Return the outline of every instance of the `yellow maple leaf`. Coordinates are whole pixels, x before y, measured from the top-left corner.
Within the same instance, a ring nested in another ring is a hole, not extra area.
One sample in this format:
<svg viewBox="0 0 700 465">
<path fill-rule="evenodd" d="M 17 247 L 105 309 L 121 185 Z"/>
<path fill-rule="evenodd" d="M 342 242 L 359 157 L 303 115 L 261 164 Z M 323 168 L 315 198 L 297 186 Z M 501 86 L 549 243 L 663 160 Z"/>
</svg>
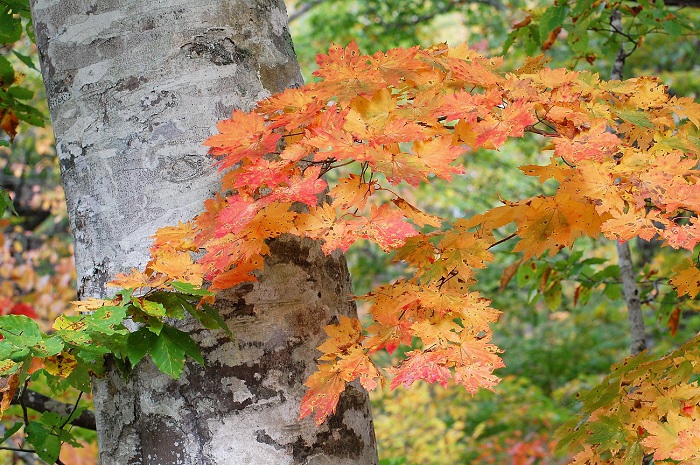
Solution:
<svg viewBox="0 0 700 465">
<path fill-rule="evenodd" d="M 673 269 L 676 274 L 669 280 L 670 284 L 675 288 L 679 296 L 683 295 L 687 295 L 691 298 L 695 298 L 700 291 L 700 271 L 690 260 L 686 259 Z"/>
<path fill-rule="evenodd" d="M 536 197 L 527 202 L 516 222 L 518 229 L 517 234 L 523 239 L 515 245 L 513 251 L 523 251 L 523 260 L 542 255 L 548 249 L 551 257 L 565 247 L 571 247 L 576 239 L 584 235 L 595 237 L 599 234 L 602 221 L 591 204 L 577 201 L 569 196 L 558 192 L 554 197 Z"/>
</svg>

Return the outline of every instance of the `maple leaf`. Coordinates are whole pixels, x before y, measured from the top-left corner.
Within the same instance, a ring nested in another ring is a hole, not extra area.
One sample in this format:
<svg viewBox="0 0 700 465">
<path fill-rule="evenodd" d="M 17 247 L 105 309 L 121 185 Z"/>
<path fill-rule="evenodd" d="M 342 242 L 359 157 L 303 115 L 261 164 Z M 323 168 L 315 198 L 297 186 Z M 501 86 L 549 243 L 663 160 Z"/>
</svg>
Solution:
<svg viewBox="0 0 700 465">
<path fill-rule="evenodd" d="M 58 354 L 47 358 L 44 362 L 44 367 L 51 375 L 60 377 L 65 379 L 71 374 L 78 365 L 78 362 L 74 355 L 66 351 L 63 351 Z"/>
<path fill-rule="evenodd" d="M 457 365 L 476 364 L 493 369 L 501 368 L 505 366 L 498 354 L 502 352 L 497 346 L 489 342 L 491 334 L 477 338 L 468 331 L 461 331 L 458 345 L 451 345 L 446 351 L 446 356 Z"/>
<path fill-rule="evenodd" d="M 148 264 L 147 269 L 157 273 L 161 273 L 172 281 L 178 281 L 192 284 L 198 287 L 201 287 L 204 271 L 202 265 L 194 263 L 189 252 L 179 252 L 174 250 L 164 249 L 159 249 L 157 253 Z"/>
<path fill-rule="evenodd" d="M 313 91 L 314 84 L 310 84 L 305 89 L 289 88 L 258 103 L 255 111 L 259 114 L 267 118 L 270 122 L 269 129 L 274 129 L 282 127 L 288 130 L 293 130 L 312 123 L 317 115 L 325 106 L 326 102 L 318 97 Z"/>
<path fill-rule="evenodd" d="M 447 180 L 451 180 L 452 174 L 460 174 L 464 173 L 464 168 L 450 165 L 452 163 L 466 151 L 464 147 L 453 145 L 451 138 L 445 137 L 437 137 L 430 140 L 414 142 L 412 151 L 418 158 L 421 163 L 431 172 L 438 176 Z"/>
<path fill-rule="evenodd" d="M 671 285 L 675 288 L 679 296 L 687 295 L 691 298 L 695 298 L 700 291 L 700 270 L 689 260 L 685 258 L 680 264 L 673 268 L 675 274 L 669 281 Z"/>
<path fill-rule="evenodd" d="M 572 176 L 563 188 L 569 194 L 587 198 L 592 201 L 599 215 L 609 212 L 623 212 L 625 201 L 622 195 L 622 190 L 616 183 L 616 175 L 608 170 L 612 167 L 596 163 L 582 161 L 572 172 Z"/>
<path fill-rule="evenodd" d="M 453 223 L 453 228 L 445 233 L 436 246 L 440 251 L 441 256 L 440 260 L 444 261 L 447 268 L 452 269 L 463 275 L 468 276 L 472 272 L 467 268 L 485 268 L 487 263 L 492 262 L 494 258 L 493 254 L 488 250 L 491 245 L 489 240 L 476 233 L 468 232 L 465 220 L 458 220 Z"/>
<path fill-rule="evenodd" d="M 298 215 L 295 224 L 296 229 L 305 236 L 314 239 L 322 239 L 324 242 L 322 246 L 323 252 L 327 255 L 338 249 L 344 252 L 356 241 L 360 238 L 359 228 L 363 225 L 364 221 L 358 218 L 344 219 L 338 219 L 337 216 L 336 208 L 327 204 L 312 208 L 308 214 L 303 213 Z"/>
<path fill-rule="evenodd" d="M 453 319 L 448 317 L 435 322 L 425 320 L 414 323 L 411 327 L 411 331 L 414 336 L 421 338 L 425 347 L 437 347 L 444 348 L 448 347 L 451 343 L 455 343 L 459 341 L 459 337 L 462 327 L 453 321 Z"/>
<path fill-rule="evenodd" d="M 227 271 L 215 274 L 210 289 L 214 291 L 228 289 L 241 283 L 246 282 L 253 282 L 258 280 L 254 273 L 263 269 L 264 258 L 260 255 L 251 257 L 248 261 L 242 262 L 237 261 L 235 267 Z"/>
<path fill-rule="evenodd" d="M 368 337 L 364 340 L 364 345 L 370 354 L 385 348 L 390 355 L 394 352 L 398 346 L 402 344 L 410 346 L 412 339 L 412 333 L 410 328 L 412 324 L 409 320 L 404 318 L 400 320 L 394 325 L 375 323 L 367 328 Z"/>
<path fill-rule="evenodd" d="M 380 207 L 372 206 L 370 214 L 362 228 L 358 233 L 360 237 L 371 240 L 379 245 L 383 250 L 388 251 L 399 247 L 403 245 L 408 237 L 418 234 L 414 227 L 408 223 L 404 221 L 404 217 L 401 212 L 390 208 L 389 204 L 384 204 Z"/>
<path fill-rule="evenodd" d="M 221 158 L 218 169 L 223 170 L 235 166 L 244 158 L 253 159 L 261 157 L 267 153 L 275 152 L 277 144 L 281 136 L 279 133 L 272 132 L 266 125 L 263 117 L 255 113 L 246 113 L 239 110 L 234 110 L 232 118 L 218 122 L 217 127 L 221 134 L 212 136 L 205 141 L 204 145 L 209 146 L 211 154 Z"/>
<path fill-rule="evenodd" d="M 640 423 L 650 434 L 642 440 L 642 445 L 654 450 L 654 460 L 670 459 L 680 461 L 697 461 L 700 457 L 700 421 L 682 416 L 674 412 L 669 412 L 666 416 L 666 422 L 644 420 Z"/>
<path fill-rule="evenodd" d="M 690 224 L 678 224 L 672 221 L 663 221 L 665 229 L 657 231 L 666 241 L 670 246 L 676 249 L 681 248 L 689 250 L 693 250 L 696 245 L 700 242 L 700 220 L 694 217 L 690 219 Z"/>
<path fill-rule="evenodd" d="M 393 369 L 387 370 L 396 374 L 390 385 L 392 390 L 402 384 L 407 388 L 411 386 L 416 380 L 423 380 L 429 383 L 433 383 L 438 382 L 442 387 L 447 387 L 448 379 L 452 377 L 449 369 L 446 365 L 447 361 L 447 357 L 444 351 L 437 350 L 433 351 L 427 351 L 416 350 L 406 353 L 407 358 L 402 363 L 398 369 Z"/>
<path fill-rule="evenodd" d="M 601 162 L 610 157 L 617 152 L 620 141 L 618 137 L 611 133 L 607 132 L 607 128 L 606 123 L 602 122 L 592 127 L 588 131 L 582 132 L 570 139 L 566 137 L 554 137 L 555 153 L 565 159 L 567 162 L 575 164 L 582 160 L 593 160 Z"/>
<path fill-rule="evenodd" d="M 5 411 L 9 408 L 20 383 L 19 378 L 19 374 L 16 373 L 9 376 L 0 377 L 0 417 L 1 419 Z M 3 364 L 0 367 L 5 368 L 5 364 L 8 362 L 14 364 L 16 363 L 9 360 L 3 360 Z"/>
<path fill-rule="evenodd" d="M 341 315 L 337 324 L 328 325 L 323 328 L 328 337 L 317 349 L 324 353 L 318 360 L 333 360 L 347 353 L 351 347 L 359 345 L 363 337 L 362 332 L 362 326 L 358 319 Z"/>
<path fill-rule="evenodd" d="M 252 238 L 261 238 L 266 239 L 276 237 L 285 233 L 296 233 L 294 224 L 297 216 L 297 212 L 290 210 L 294 207 L 292 202 L 275 202 L 266 206 L 257 213 L 250 221 L 241 232 L 241 235 L 246 237 L 246 241 Z"/>
<path fill-rule="evenodd" d="M 359 378 L 360 383 L 366 390 L 371 391 L 377 388 L 379 383 L 378 380 L 383 379 L 379 371 L 374 363 L 369 357 L 363 348 L 355 346 L 349 349 L 346 353 L 339 357 L 335 365 L 337 366 L 344 381 L 349 382 Z"/>
<path fill-rule="evenodd" d="M 654 222 L 661 222 L 662 219 L 657 212 L 653 211 L 646 212 L 645 209 L 630 208 L 626 213 L 616 212 L 611 212 L 613 218 L 606 220 L 602 225 L 601 230 L 608 238 L 614 238 L 625 241 L 637 236 L 649 241 L 660 232 L 656 227 Z"/>
<path fill-rule="evenodd" d="M 392 96 L 391 90 L 383 88 L 374 92 L 371 101 L 359 95 L 349 103 L 350 110 L 347 115 L 345 124 L 343 128 L 344 130 L 352 133 L 358 139 L 370 139 L 382 133 L 387 121 L 392 117 L 392 113 L 396 108 L 396 98 Z"/>
<path fill-rule="evenodd" d="M 447 121 L 457 120 L 458 119 L 470 123 L 474 123 L 478 117 L 483 118 L 492 112 L 495 107 L 503 103 L 503 92 L 496 88 L 492 88 L 487 90 L 484 94 L 477 94 L 467 91 L 461 90 L 443 97 L 441 104 L 433 111 L 437 114 L 444 115 Z"/>
<path fill-rule="evenodd" d="M 522 215 L 516 221 L 518 228 L 518 235 L 523 239 L 514 246 L 514 251 L 524 251 L 523 260 L 539 256 L 546 250 L 550 250 L 548 255 L 552 256 L 564 247 L 571 247 L 576 239 L 584 235 L 595 237 L 599 234 L 602 221 L 591 204 L 577 201 L 566 195 L 559 194 L 554 197 L 537 197 L 530 200 L 522 211 Z"/>
<path fill-rule="evenodd" d="M 478 363 L 459 365 L 455 367 L 454 374 L 455 383 L 460 384 L 465 387 L 470 394 L 474 395 L 481 387 L 489 390 L 494 391 L 493 387 L 499 383 L 501 379 L 492 374 L 493 368 L 488 366 L 484 366 Z"/>
<path fill-rule="evenodd" d="M 238 169 L 225 173 L 220 182 L 224 190 L 234 190 L 245 189 L 251 194 L 263 187 L 273 188 L 288 180 L 293 172 L 294 164 L 286 160 L 276 161 L 272 161 L 264 159 L 259 159 L 254 163 L 245 165 Z"/>
<path fill-rule="evenodd" d="M 376 89 L 385 86 L 385 82 L 376 66 L 371 63 L 370 57 L 361 54 L 356 43 L 352 42 L 345 48 L 334 44 L 330 47 L 327 55 L 323 54 L 317 55 L 316 59 L 319 69 L 312 74 L 325 80 L 318 84 L 316 93 L 324 98 L 333 96 L 338 98 L 340 104 L 344 105 L 358 95 L 370 94 Z"/>
<path fill-rule="evenodd" d="M 161 275 L 152 275 L 133 268 L 129 274 L 121 273 L 117 274 L 114 279 L 106 284 L 107 287 L 116 287 L 126 289 L 131 289 L 154 288 L 159 287 L 165 284 L 167 280 L 167 276 Z"/>
<path fill-rule="evenodd" d="M 477 135 L 475 141 L 476 146 L 474 148 L 482 146 L 488 148 L 496 149 L 502 145 L 506 141 L 508 137 L 521 137 L 524 133 L 525 128 L 536 122 L 536 118 L 532 113 L 532 104 L 521 99 L 506 105 L 497 118 L 488 116 L 483 121 L 476 124 L 475 131 Z"/>
<path fill-rule="evenodd" d="M 421 181 L 426 181 L 428 171 L 420 159 L 413 154 L 402 152 L 397 144 L 378 146 L 369 146 L 363 151 L 362 155 L 358 157 L 358 161 L 367 161 L 374 172 L 382 173 L 392 185 L 398 185 L 401 181 L 405 181 L 412 186 L 417 187 Z"/>
<path fill-rule="evenodd" d="M 538 176 L 540 183 L 544 183 L 548 179 L 556 179 L 560 184 L 572 175 L 573 169 L 569 168 L 568 165 L 561 166 L 554 158 L 552 158 L 550 164 L 545 166 L 535 165 L 528 165 L 520 166 L 518 169 L 528 176 Z"/>
<path fill-rule="evenodd" d="M 346 383 L 341 376 L 338 368 L 330 364 L 322 364 L 318 366 L 318 370 L 311 375 L 304 384 L 309 388 L 301 401 L 299 419 L 305 418 L 315 412 L 314 419 L 316 426 L 321 425 L 326 419 L 330 415 L 335 412 L 340 395 L 345 389 Z"/>
<path fill-rule="evenodd" d="M 421 60 L 416 58 L 420 51 L 418 46 L 405 49 L 398 48 L 389 50 L 386 52 L 377 51 L 371 58 L 371 62 L 374 68 L 376 68 L 384 80 L 388 83 L 396 87 L 400 87 L 405 81 L 415 82 L 421 78 L 422 73 L 429 71 L 430 67 L 426 63 Z"/>
<path fill-rule="evenodd" d="M 401 198 L 398 198 L 391 201 L 402 210 L 403 210 L 405 217 L 412 220 L 418 227 L 424 227 L 426 224 L 434 227 L 440 227 L 442 224 L 442 219 L 434 215 L 427 214 L 418 209 Z"/>
<path fill-rule="evenodd" d="M 255 216 L 264 206 L 261 202 L 257 202 L 250 197 L 238 195 L 230 197 L 226 200 L 226 206 L 216 213 L 216 230 L 215 228 L 216 237 L 222 237 L 229 234 L 238 234 Z"/>
<path fill-rule="evenodd" d="M 376 183 L 365 183 L 361 176 L 350 174 L 348 177 L 339 179 L 334 187 L 330 190 L 328 195 L 333 199 L 332 204 L 335 207 L 344 207 L 353 206 L 359 209 L 363 209 L 369 197 L 372 196 L 376 189 Z"/>
<path fill-rule="evenodd" d="M 168 226 L 159 228 L 153 236 L 153 240 L 152 251 L 162 248 L 169 247 L 178 250 L 190 250 L 195 251 L 197 248 L 194 243 L 194 238 L 196 235 L 197 230 L 193 221 L 185 223 L 180 221 L 177 226 Z"/>
<path fill-rule="evenodd" d="M 469 62 L 459 58 L 448 58 L 447 62 L 452 74 L 452 78 L 457 82 L 459 87 L 470 87 L 475 85 L 486 88 L 490 88 L 502 83 L 506 80 L 488 69 L 484 66 L 486 60 L 471 59 Z"/>
</svg>

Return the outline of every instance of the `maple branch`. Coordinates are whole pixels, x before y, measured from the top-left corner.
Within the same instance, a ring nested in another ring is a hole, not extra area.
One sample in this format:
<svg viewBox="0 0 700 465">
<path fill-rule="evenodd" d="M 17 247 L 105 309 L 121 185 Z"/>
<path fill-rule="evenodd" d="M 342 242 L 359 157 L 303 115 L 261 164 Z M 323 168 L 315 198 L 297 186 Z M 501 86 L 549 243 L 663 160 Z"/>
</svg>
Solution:
<svg viewBox="0 0 700 465">
<path fill-rule="evenodd" d="M 300 132 L 298 133 L 292 133 L 284 134 L 280 137 L 286 138 L 287 137 L 299 136 L 304 135 L 304 132 Z"/>
<path fill-rule="evenodd" d="M 558 133 L 554 132 L 549 132 L 545 130 L 537 128 L 533 125 L 530 125 L 525 127 L 525 131 L 536 134 L 541 135 L 545 137 L 553 137 L 558 136 Z"/>
<path fill-rule="evenodd" d="M 495 242 L 486 248 L 488 250 L 515 237 L 516 235 L 517 237 L 517 233 L 513 233 L 508 236 L 502 239 Z"/>
</svg>

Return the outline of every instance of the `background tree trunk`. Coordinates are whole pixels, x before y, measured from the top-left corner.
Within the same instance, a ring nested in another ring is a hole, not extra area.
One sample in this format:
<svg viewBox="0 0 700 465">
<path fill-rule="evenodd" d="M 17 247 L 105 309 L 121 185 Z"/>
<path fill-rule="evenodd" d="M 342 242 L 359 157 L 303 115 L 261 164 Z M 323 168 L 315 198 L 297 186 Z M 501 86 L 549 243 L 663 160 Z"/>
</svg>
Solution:
<svg viewBox="0 0 700 465">
<path fill-rule="evenodd" d="M 147 263 L 150 234 L 160 227 L 188 219 L 202 208 L 202 201 L 216 189 L 216 174 L 200 143 L 213 132 L 215 121 L 229 116 L 233 108 L 249 109 L 257 100 L 302 82 L 288 31 L 285 7 L 282 0 L 163 0 L 158 2 L 33 0 L 32 11 L 74 238 L 80 297 L 105 297 L 105 284 L 118 272 Z M 178 382 L 162 374 L 151 363 L 141 363 L 125 382 L 114 370 L 93 385 L 102 465 L 229 464 L 373 464 L 378 463 L 366 392 L 351 386 L 342 399 L 336 415 L 318 430 L 309 419 L 297 422 L 299 402 L 304 393 L 303 381 L 314 369 L 315 348 L 324 338 L 322 327 L 355 310 L 346 297 L 351 289 L 343 256 L 324 257 L 317 244 L 286 237 L 271 243 L 272 252 L 259 283 L 243 286 L 222 297 L 222 312 L 237 339 L 233 343 L 220 333 L 204 331 L 189 321 L 185 326 L 200 344 L 207 367 L 188 364 Z"/>
</svg>

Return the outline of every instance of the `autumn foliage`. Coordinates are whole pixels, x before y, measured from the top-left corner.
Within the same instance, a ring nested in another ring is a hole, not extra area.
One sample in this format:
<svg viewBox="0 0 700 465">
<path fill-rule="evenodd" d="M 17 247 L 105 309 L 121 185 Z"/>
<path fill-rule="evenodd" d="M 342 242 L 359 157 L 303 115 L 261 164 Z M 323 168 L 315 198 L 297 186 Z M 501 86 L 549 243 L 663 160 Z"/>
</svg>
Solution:
<svg viewBox="0 0 700 465">
<path fill-rule="evenodd" d="M 369 391 L 389 380 L 391 388 L 421 380 L 442 385 L 459 384 L 473 394 L 480 388 L 492 389 L 499 381 L 493 370 L 503 366 L 489 326 L 500 318 L 488 299 L 471 289 L 476 272 L 494 259 L 489 249 L 517 235 L 514 249 L 526 259 L 555 254 L 584 236 L 623 240 L 658 237 L 671 247 L 692 250 L 700 240 L 698 170 L 700 106 L 691 99 L 671 97 L 653 77 L 604 82 L 595 74 L 547 68 L 541 59 L 531 59 L 516 71 L 503 71 L 501 58 L 486 58 L 466 46 L 399 49 L 364 56 L 353 43 L 347 47 L 334 46 L 318 59 L 317 82 L 263 100 L 250 112 L 238 111 L 217 125 L 219 133 L 205 141 L 221 172 L 221 192 L 205 203 L 205 211 L 191 221 L 159 230 L 154 239 L 152 258 L 145 270 L 118 276 L 110 285 L 130 290 L 115 301 L 83 303 L 83 310 L 130 301 L 141 323 L 171 315 L 166 298 L 150 299 L 152 293 L 170 289 L 184 294 L 207 285 L 216 291 L 254 280 L 263 267 L 269 241 L 285 233 L 320 241 L 326 255 L 346 250 L 359 240 L 371 241 L 408 267 L 409 275 L 358 297 L 369 304 L 371 323 L 364 329 L 358 320 L 343 317 L 338 324 L 326 327 L 328 338 L 319 348 L 318 370 L 307 381 L 308 391 L 301 404 L 301 418 L 312 414 L 319 425 L 332 413 L 347 383 L 357 380 Z M 527 132 L 543 136 L 552 161 L 546 166 L 521 166 L 523 174 L 558 183 L 553 195 L 503 200 L 503 205 L 478 215 L 450 222 L 417 209 L 398 193 L 438 178 L 453 179 L 479 148 L 498 150 L 509 138 L 521 137 Z M 693 393 L 692 401 L 673 413 L 628 424 L 618 443 L 633 442 L 640 454 L 660 449 L 657 430 L 670 422 L 694 435 L 699 397 Z M 680 294 L 698 294 L 700 273 L 690 260 L 671 281 Z M 378 367 L 370 356 L 380 350 L 392 352 L 401 345 L 414 347 L 398 366 Z M 625 448 L 607 447 L 608 459 L 624 458 Z M 211 301 L 212 295 L 195 292 L 197 309 Z M 598 463 L 589 457 L 601 456 L 595 445 L 579 463 Z M 678 454 L 655 452 L 656 459 L 677 458 Z M 510 237 L 496 231 L 509 225 L 514 232 Z M 621 383 L 615 396 L 627 395 Z"/>
</svg>

